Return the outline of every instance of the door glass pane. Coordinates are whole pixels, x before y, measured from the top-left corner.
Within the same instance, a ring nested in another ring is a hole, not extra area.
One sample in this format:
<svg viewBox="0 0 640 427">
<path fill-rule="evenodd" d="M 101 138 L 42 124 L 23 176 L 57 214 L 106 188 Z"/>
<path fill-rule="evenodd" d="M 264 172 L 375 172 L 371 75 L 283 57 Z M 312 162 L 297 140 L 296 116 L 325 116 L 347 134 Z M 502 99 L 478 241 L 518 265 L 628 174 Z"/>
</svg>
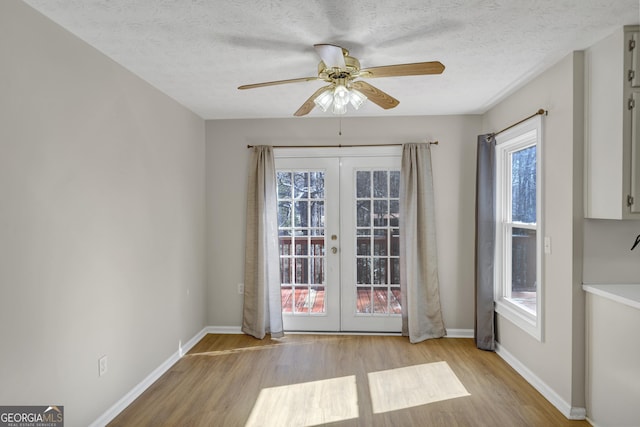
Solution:
<svg viewBox="0 0 640 427">
<path fill-rule="evenodd" d="M 399 229 L 395 228 L 394 228 L 390 230 L 390 255 L 393 257 L 399 257 L 400 253 L 399 242 Z"/>
<path fill-rule="evenodd" d="M 301 237 L 295 236 L 294 241 L 295 255 L 307 255 L 308 253 L 308 241 L 307 237 L 303 236 Z"/>
<path fill-rule="evenodd" d="M 371 208 L 371 200 L 357 200 L 357 227 L 366 227 L 370 226 Z"/>
<path fill-rule="evenodd" d="M 373 284 L 388 284 L 387 275 L 387 258 L 373 257 L 373 267 L 374 277 Z"/>
<path fill-rule="evenodd" d="M 324 199 L 324 172 L 312 172 L 309 174 L 310 182 L 310 198 L 315 199 Z"/>
<path fill-rule="evenodd" d="M 383 256 L 387 255 L 387 248 L 388 244 L 387 237 L 388 229 L 375 229 L 374 231 L 373 254 L 377 256 Z"/>
<path fill-rule="evenodd" d="M 371 254 L 371 237 L 368 229 L 359 229 L 357 232 L 356 255 L 366 256 Z"/>
<path fill-rule="evenodd" d="M 389 172 L 390 178 L 390 197 L 393 198 L 399 198 L 400 176 L 400 171 L 395 170 Z"/>
<path fill-rule="evenodd" d="M 293 297 L 293 291 L 291 286 L 281 286 L 282 311 L 284 313 L 291 313 L 293 309 L 292 307 Z"/>
<path fill-rule="evenodd" d="M 305 227 L 305 228 L 309 226 L 308 219 L 308 201 L 294 201 L 294 226 L 297 227 Z"/>
<path fill-rule="evenodd" d="M 376 198 L 383 197 L 387 197 L 388 193 L 388 171 L 373 171 L 374 183 L 374 197 Z"/>
<path fill-rule="evenodd" d="M 356 313 L 382 316 L 397 315 L 401 312 L 400 304 L 399 233 L 399 171 L 395 170 L 356 171 L 356 180 L 361 180 L 356 187 L 355 207 L 357 220 L 356 247 Z M 365 191 L 369 186 L 370 181 L 372 191 Z M 364 181 L 372 178 L 365 186 Z"/>
<path fill-rule="evenodd" d="M 400 226 L 399 225 L 399 201 L 397 200 L 390 200 L 389 203 L 389 225 L 396 227 Z"/>
<path fill-rule="evenodd" d="M 512 264 L 511 277 L 512 281 L 511 286 L 511 299 L 534 313 L 536 312 L 537 289 L 536 278 L 537 259 L 536 250 L 536 230 L 513 227 L 512 230 Z"/>
<path fill-rule="evenodd" d="M 279 226 L 281 230 L 284 228 L 291 227 L 291 209 L 292 203 L 289 199 L 289 201 L 280 201 L 278 204 L 278 216 Z"/>
<path fill-rule="evenodd" d="M 374 225 L 383 227 L 388 225 L 388 200 L 374 200 Z"/>
<path fill-rule="evenodd" d="M 308 283 L 308 260 L 305 256 L 304 258 L 295 258 L 294 261 L 295 266 L 294 283 L 303 285 Z"/>
<path fill-rule="evenodd" d="M 400 287 L 391 287 L 390 300 L 390 305 L 389 303 L 390 311 L 391 313 L 400 315 L 401 313 L 401 304 L 400 300 L 401 296 Z"/>
<path fill-rule="evenodd" d="M 531 223 L 536 223 L 536 146 L 532 146 L 521 150 L 515 151 L 511 154 L 511 172 L 512 176 L 511 185 L 512 217 L 512 222 Z"/>
<path fill-rule="evenodd" d="M 357 279 L 356 277 L 357 284 L 371 284 L 371 259 L 368 257 L 358 257 L 356 261 L 357 265 Z"/>
<path fill-rule="evenodd" d="M 356 305 L 356 313 L 372 313 L 372 308 L 371 287 L 367 286 L 365 287 L 357 287 L 356 292 L 357 292 Z"/>
<path fill-rule="evenodd" d="M 277 178 L 278 198 L 281 199 L 291 199 L 292 191 L 292 182 L 291 173 L 286 172 L 282 172 L 277 174 Z"/>
<path fill-rule="evenodd" d="M 391 258 L 390 261 L 390 283 L 393 284 L 399 285 L 400 283 L 400 269 L 399 258 Z"/>
<path fill-rule="evenodd" d="M 311 227 L 324 227 L 324 201 L 312 201 L 310 206 L 311 210 L 310 214 L 311 216 L 311 222 L 310 220 Z"/>
<path fill-rule="evenodd" d="M 294 182 L 294 198 L 298 199 L 301 198 L 308 198 L 308 172 L 293 172 Z"/>
<path fill-rule="evenodd" d="M 304 287 L 296 287 L 295 292 L 293 311 L 295 313 L 309 313 L 309 308 L 311 300 L 311 296 L 308 288 Z"/>
<path fill-rule="evenodd" d="M 290 258 L 281 258 L 280 263 L 280 269 L 281 283 L 284 284 L 290 284 L 291 282 L 292 273 L 291 269 Z"/>
<path fill-rule="evenodd" d="M 317 257 L 322 257 L 325 253 L 324 236 L 313 235 L 311 238 L 311 242 L 310 255 Z M 318 283 L 323 283 L 321 282 L 315 282 Z"/>
<path fill-rule="evenodd" d="M 373 312 L 377 314 L 384 314 L 388 313 L 388 293 L 389 291 L 387 287 L 374 287 L 373 292 L 374 301 L 373 302 Z"/>
<path fill-rule="evenodd" d="M 325 173 L 321 171 L 277 170 L 278 198 L 278 210 L 280 261 L 281 295 L 283 312 L 295 315 L 308 315 L 325 313 L 325 270 L 326 266 L 325 239 L 325 196 L 324 185 Z"/>
<path fill-rule="evenodd" d="M 356 193 L 358 198 L 369 198 L 371 194 L 371 171 L 356 171 Z"/>
</svg>

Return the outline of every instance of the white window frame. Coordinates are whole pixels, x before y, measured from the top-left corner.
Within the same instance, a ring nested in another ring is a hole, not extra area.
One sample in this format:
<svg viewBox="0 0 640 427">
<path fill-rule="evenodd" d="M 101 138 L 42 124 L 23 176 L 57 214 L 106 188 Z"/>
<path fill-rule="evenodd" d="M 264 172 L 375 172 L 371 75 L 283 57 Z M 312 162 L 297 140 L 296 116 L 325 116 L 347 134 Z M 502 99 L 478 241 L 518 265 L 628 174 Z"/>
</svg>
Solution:
<svg viewBox="0 0 640 427">
<path fill-rule="evenodd" d="M 536 116 L 496 136 L 496 231 L 494 297 L 496 312 L 540 341 L 543 340 L 543 262 L 543 204 L 542 191 L 543 187 L 542 140 L 542 120 L 540 116 Z M 536 313 L 511 300 L 511 243 L 512 239 L 511 230 L 514 225 L 519 228 L 536 229 Z M 511 210 L 511 184 L 510 153 L 536 145 L 536 224 L 513 223 L 510 216 Z"/>
</svg>

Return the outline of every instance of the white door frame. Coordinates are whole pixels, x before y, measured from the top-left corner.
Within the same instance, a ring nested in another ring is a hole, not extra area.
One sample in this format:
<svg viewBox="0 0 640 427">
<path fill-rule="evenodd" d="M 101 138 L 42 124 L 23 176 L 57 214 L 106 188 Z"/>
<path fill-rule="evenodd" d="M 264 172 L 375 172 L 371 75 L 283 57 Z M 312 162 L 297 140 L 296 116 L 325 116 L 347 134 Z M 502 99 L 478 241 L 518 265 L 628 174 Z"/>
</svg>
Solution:
<svg viewBox="0 0 640 427">
<path fill-rule="evenodd" d="M 401 332 L 401 316 L 389 316 L 365 315 L 355 313 L 354 266 L 349 266 L 355 258 L 355 214 L 351 206 L 354 200 L 353 167 L 374 168 L 390 168 L 389 159 L 393 159 L 400 170 L 401 146 L 387 146 L 375 147 L 275 148 L 274 155 L 277 169 L 293 169 L 318 170 L 330 167 L 332 160 L 349 167 L 339 167 L 339 172 L 333 177 L 325 176 L 325 190 L 330 192 L 326 198 L 335 196 L 335 188 L 340 193 L 336 199 L 343 208 L 326 206 L 326 224 L 325 244 L 327 261 L 325 287 L 327 310 L 326 315 L 295 316 L 283 313 L 284 330 L 297 331 L 356 331 L 379 332 Z M 336 292 L 331 286 L 332 282 L 337 284 L 341 292 Z M 350 215 L 341 214 L 339 209 L 347 209 Z M 331 247 L 336 247 L 337 253 L 332 253 Z M 337 240 L 332 241 L 330 236 L 337 236 Z M 353 243 L 345 246 L 348 241 Z"/>
</svg>

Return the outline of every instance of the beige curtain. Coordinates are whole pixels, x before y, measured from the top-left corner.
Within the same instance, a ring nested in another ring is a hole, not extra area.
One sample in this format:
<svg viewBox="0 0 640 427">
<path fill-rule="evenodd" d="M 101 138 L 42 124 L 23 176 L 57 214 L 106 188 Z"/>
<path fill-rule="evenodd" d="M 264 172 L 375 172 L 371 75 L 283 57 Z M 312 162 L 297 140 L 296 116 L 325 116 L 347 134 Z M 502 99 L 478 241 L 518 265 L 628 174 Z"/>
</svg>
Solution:
<svg viewBox="0 0 640 427">
<path fill-rule="evenodd" d="M 262 340 L 268 332 L 274 338 L 283 337 L 283 328 L 280 292 L 279 261 L 276 178 L 272 146 L 256 146 L 252 148 L 247 195 L 244 298 L 242 331 Z"/>
<path fill-rule="evenodd" d="M 402 315 L 402 334 L 408 337 L 413 344 L 427 339 L 443 337 L 446 333 L 441 311 L 437 262 L 435 215 L 430 146 L 427 142 L 422 144 L 403 144 L 400 190 L 400 240 Z"/>
</svg>

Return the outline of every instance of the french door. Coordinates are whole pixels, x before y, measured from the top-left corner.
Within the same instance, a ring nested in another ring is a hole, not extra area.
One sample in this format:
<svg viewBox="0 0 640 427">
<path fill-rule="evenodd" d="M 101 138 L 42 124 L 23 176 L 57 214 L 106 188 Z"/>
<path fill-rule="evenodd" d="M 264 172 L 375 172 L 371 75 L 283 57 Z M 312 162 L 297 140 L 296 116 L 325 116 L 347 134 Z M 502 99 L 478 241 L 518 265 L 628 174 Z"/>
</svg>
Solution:
<svg viewBox="0 0 640 427">
<path fill-rule="evenodd" d="M 382 150 L 384 155 L 363 157 L 353 150 L 346 156 L 327 156 L 309 157 L 309 150 L 276 150 L 278 202 L 281 292 L 285 330 L 316 331 L 365 331 L 396 332 L 401 330 L 399 250 L 399 152 L 394 149 Z"/>
</svg>

